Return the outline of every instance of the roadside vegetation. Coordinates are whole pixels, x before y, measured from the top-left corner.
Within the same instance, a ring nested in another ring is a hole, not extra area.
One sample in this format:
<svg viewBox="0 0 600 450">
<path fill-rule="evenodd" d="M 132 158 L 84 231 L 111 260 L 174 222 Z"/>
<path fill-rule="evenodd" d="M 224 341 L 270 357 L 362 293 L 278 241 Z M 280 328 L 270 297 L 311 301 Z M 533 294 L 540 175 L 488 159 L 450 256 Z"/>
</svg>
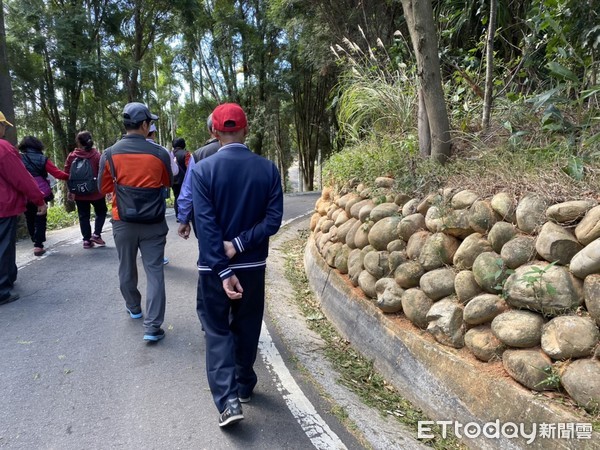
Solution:
<svg viewBox="0 0 600 450">
<path fill-rule="evenodd" d="M 338 382 L 359 396 L 365 404 L 379 411 L 380 415 L 392 417 L 409 428 L 416 437 L 418 421 L 429 420 L 422 411 L 400 396 L 396 389 L 377 372 L 373 365 L 373 361 L 368 360 L 351 347 L 350 343 L 338 334 L 334 326 L 326 319 L 321 310 L 309 287 L 303 264 L 303 255 L 308 235 L 306 231 L 296 239 L 289 241 L 282 246 L 283 252 L 286 256 L 285 275 L 289 281 L 294 293 L 294 298 L 307 321 L 309 328 L 318 333 L 327 344 L 323 350 L 326 356 L 339 374 Z M 433 428 L 432 432 L 436 437 L 421 441 L 425 444 L 439 450 L 462 449 L 467 448 L 454 437 L 442 438 L 440 429 Z M 340 412 L 342 419 L 345 413 Z"/>
<path fill-rule="evenodd" d="M 530 93 L 519 83 L 504 84 L 500 76 L 495 81 L 503 95 L 497 97 L 489 125 L 485 128 L 480 125 L 483 100 L 469 83 L 478 73 L 447 79 L 444 86 L 447 107 L 452 125 L 452 155 L 443 165 L 422 156 L 415 106 L 416 100 L 415 86 L 419 83 L 414 71 L 393 56 L 400 51 L 401 44 L 388 48 L 370 42 L 362 46 L 354 42 L 346 41 L 332 50 L 344 72 L 338 87 L 337 107 L 340 130 L 338 139 L 344 142 L 343 150 L 332 155 L 325 164 L 323 172 L 324 185 L 339 189 L 349 182 L 371 185 L 377 176 L 388 176 L 395 179 L 397 191 L 412 195 L 420 193 L 426 194 L 441 187 L 470 189 L 485 197 L 502 190 L 516 194 L 534 191 L 556 201 L 599 195 L 600 186 L 600 85 L 596 84 L 596 75 L 586 82 L 566 65 L 576 66 L 584 61 L 574 55 L 576 63 L 571 60 L 530 69 L 533 84 L 539 88 Z M 598 71 L 598 62 L 591 61 L 587 71 L 580 66 L 578 72 L 585 77 Z"/>
</svg>

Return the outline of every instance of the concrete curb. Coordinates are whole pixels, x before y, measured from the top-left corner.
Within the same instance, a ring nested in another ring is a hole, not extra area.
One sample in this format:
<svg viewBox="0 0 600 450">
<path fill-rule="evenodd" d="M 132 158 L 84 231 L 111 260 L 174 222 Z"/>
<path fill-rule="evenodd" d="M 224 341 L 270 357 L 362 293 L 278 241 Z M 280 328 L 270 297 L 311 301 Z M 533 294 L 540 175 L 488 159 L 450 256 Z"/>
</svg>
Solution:
<svg viewBox="0 0 600 450">
<path fill-rule="evenodd" d="M 529 434 L 534 426 L 542 424 L 573 424 L 591 422 L 554 403 L 534 396 L 530 391 L 513 381 L 486 373 L 486 365 L 461 356 L 459 351 L 437 344 L 428 334 L 413 327 L 404 328 L 381 312 L 373 303 L 355 294 L 347 281 L 327 265 L 317 250 L 312 236 L 307 244 L 304 259 L 310 286 L 320 302 L 324 313 L 335 325 L 343 336 L 350 341 L 355 348 L 368 358 L 372 358 L 376 367 L 399 391 L 402 395 L 424 411 L 432 420 L 457 422 L 463 425 L 472 422 L 482 425 L 499 420 L 500 427 L 509 423 L 523 424 L 525 432 Z M 471 448 L 482 449 L 600 449 L 600 433 L 593 433 L 591 440 L 538 437 L 528 444 L 523 436 L 510 437 L 512 431 L 507 428 L 505 433 L 499 433 L 498 438 L 487 438 L 481 435 L 472 439 L 463 438 L 463 442 Z"/>
</svg>

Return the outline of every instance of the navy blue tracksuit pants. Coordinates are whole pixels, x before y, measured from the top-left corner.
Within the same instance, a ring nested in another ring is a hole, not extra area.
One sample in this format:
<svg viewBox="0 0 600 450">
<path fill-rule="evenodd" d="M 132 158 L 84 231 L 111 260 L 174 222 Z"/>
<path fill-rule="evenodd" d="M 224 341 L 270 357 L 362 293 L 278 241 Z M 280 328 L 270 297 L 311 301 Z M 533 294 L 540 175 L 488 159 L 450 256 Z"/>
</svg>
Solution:
<svg viewBox="0 0 600 450">
<path fill-rule="evenodd" d="M 225 293 L 219 275 L 207 272 L 200 272 L 197 293 L 197 312 L 205 331 L 206 349 L 206 364 L 207 376 L 214 402 L 220 412 L 224 411 L 228 399 L 250 396 L 257 382 L 257 377 L 253 367 L 257 354 L 257 349 L 262 323 L 264 308 L 265 280 L 265 267 L 257 270 L 237 271 L 236 274 L 244 290 L 241 300 L 230 300 Z"/>
</svg>

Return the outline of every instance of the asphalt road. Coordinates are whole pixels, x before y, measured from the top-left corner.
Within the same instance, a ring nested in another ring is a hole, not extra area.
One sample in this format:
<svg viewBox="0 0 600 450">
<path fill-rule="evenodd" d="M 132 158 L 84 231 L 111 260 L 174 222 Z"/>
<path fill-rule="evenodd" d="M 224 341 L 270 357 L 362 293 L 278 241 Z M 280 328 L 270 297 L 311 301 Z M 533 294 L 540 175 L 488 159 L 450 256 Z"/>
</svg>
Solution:
<svg viewBox="0 0 600 450">
<path fill-rule="evenodd" d="M 246 449 L 363 448 L 329 412 L 330 406 L 295 370 L 288 351 L 283 348 L 277 331 L 268 326 L 264 327 L 257 367 L 259 381 L 253 401 L 244 407 L 245 420 L 230 429 L 219 429 L 218 416 L 206 383 L 203 337 L 195 310 L 197 249 L 195 240 L 184 241 L 177 236 L 175 219 L 171 210 L 168 219 L 170 229 L 166 251 L 171 263 L 164 268 L 167 286 L 166 339 L 154 345 L 144 343 L 142 321 L 129 319 L 118 287 L 116 251 L 108 222 L 102 235 L 107 242 L 106 248 L 83 249 L 78 227 L 50 233 L 47 243 L 48 253 L 41 258 L 33 258 L 31 243 L 25 240 L 18 243 L 18 278 L 15 290 L 21 294 L 21 300 L 0 307 L 0 447 L 20 449 L 83 449 L 100 448 L 153 449 Z M 310 213 L 319 194 L 285 196 L 285 223 Z M 140 264 L 140 280 L 143 293 L 145 276 Z"/>
</svg>

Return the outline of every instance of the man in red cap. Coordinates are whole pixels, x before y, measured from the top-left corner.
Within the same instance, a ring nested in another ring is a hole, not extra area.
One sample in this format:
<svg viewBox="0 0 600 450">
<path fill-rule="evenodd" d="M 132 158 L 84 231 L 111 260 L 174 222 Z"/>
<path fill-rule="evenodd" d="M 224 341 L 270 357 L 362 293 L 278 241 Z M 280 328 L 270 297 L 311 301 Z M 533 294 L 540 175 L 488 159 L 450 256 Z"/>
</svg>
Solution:
<svg viewBox="0 0 600 450">
<path fill-rule="evenodd" d="M 16 254 L 16 233 L 18 218 L 26 209 L 28 200 L 38 206 L 38 214 L 42 215 L 46 213 L 47 208 L 43 194 L 38 187 L 37 183 L 25 167 L 17 150 L 7 141 L 3 139 L 7 127 L 12 125 L 6 118 L 0 111 L 0 305 L 12 302 L 19 299 L 19 295 L 10 292 L 17 277 Z"/>
<path fill-rule="evenodd" d="M 251 151 L 244 143 L 248 130 L 246 115 L 238 104 L 229 103 L 217 106 L 212 115 L 214 133 L 222 146 L 215 154 L 198 162 L 192 171 L 193 216 L 198 234 L 199 246 L 197 311 L 205 331 L 207 376 L 213 399 L 219 411 L 219 425 L 224 428 L 243 419 L 241 404 L 248 402 L 257 383 L 257 377 L 253 367 L 256 358 L 264 308 L 265 270 L 270 237 L 277 232 L 281 224 L 283 209 L 283 194 L 280 175 L 275 164 Z"/>
</svg>

